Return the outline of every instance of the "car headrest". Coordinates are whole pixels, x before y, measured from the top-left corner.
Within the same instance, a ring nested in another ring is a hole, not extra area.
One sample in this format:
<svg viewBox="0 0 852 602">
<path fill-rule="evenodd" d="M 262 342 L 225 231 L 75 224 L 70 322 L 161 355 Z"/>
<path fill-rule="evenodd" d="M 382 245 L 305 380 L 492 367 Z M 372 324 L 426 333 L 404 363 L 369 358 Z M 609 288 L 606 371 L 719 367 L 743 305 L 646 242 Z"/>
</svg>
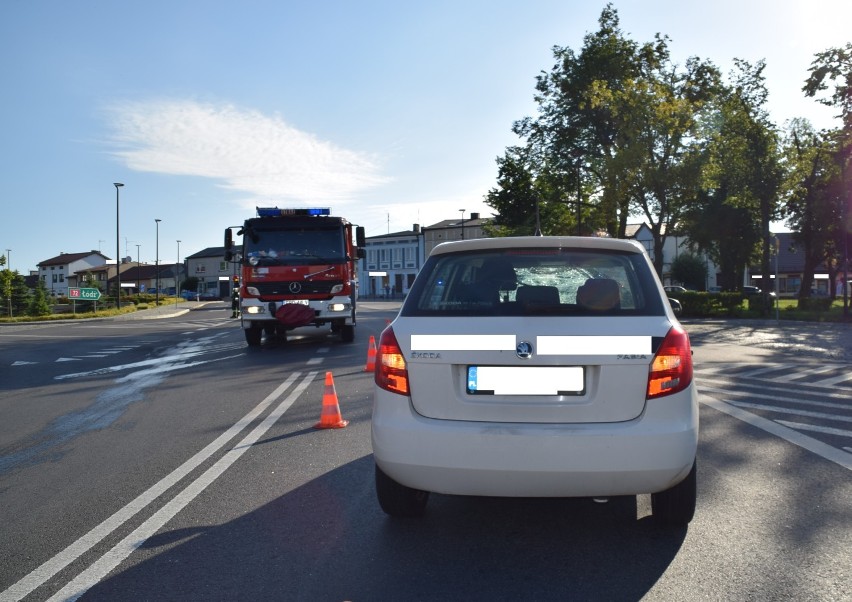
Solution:
<svg viewBox="0 0 852 602">
<path fill-rule="evenodd" d="M 600 278 L 588 279 L 578 290 L 577 295 L 577 304 L 582 308 L 598 312 L 614 310 L 620 308 L 620 294 L 618 282 L 612 279 Z"/>
<path fill-rule="evenodd" d="M 477 271 L 476 282 L 495 287 L 500 290 L 514 290 L 517 286 L 517 277 L 511 263 L 505 258 L 500 257 L 486 259 L 483 263 L 482 267 Z"/>
</svg>

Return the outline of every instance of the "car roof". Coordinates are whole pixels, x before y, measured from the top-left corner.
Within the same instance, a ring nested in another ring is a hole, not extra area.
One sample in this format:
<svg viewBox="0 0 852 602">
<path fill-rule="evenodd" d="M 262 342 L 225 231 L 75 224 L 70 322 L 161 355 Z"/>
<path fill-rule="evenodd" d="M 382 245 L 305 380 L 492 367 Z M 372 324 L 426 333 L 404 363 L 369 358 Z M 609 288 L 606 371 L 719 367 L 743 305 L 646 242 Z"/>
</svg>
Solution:
<svg viewBox="0 0 852 602">
<path fill-rule="evenodd" d="M 620 239 L 591 237 L 555 236 L 524 236 L 520 237 L 509 237 L 485 238 L 440 243 L 431 251 L 431 255 L 471 251 L 510 249 L 522 247 L 527 248 L 563 248 L 605 250 L 632 253 L 645 253 L 645 249 L 637 241 Z"/>
</svg>

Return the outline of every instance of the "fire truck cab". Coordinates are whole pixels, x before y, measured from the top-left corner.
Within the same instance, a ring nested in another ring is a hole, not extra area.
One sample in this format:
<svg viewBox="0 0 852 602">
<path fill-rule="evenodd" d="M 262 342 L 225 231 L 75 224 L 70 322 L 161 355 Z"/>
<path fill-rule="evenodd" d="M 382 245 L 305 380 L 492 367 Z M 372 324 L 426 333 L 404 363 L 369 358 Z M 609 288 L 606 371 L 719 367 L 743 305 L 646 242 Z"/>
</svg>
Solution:
<svg viewBox="0 0 852 602">
<path fill-rule="evenodd" d="M 268 339 L 286 340 L 287 331 L 304 326 L 330 326 L 331 332 L 338 333 L 344 343 L 354 340 L 358 291 L 357 260 L 365 256 L 365 235 L 363 227 L 355 227 L 343 218 L 332 216 L 329 209 L 281 209 L 276 208 L 257 208 L 257 217 L 246 220 L 237 234 L 242 236 L 241 249 L 235 245 L 231 228 L 225 229 L 225 259 L 240 263 L 239 294 L 239 314 L 248 346 L 260 346 L 264 333 Z M 353 243 L 353 228 L 357 239 Z"/>
</svg>

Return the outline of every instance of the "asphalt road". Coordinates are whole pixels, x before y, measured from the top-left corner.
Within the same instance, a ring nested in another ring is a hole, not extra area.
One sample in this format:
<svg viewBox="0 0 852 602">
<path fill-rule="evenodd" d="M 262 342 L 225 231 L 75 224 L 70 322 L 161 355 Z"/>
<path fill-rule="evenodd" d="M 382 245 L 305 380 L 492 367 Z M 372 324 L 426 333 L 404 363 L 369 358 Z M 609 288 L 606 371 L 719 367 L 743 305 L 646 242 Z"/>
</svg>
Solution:
<svg viewBox="0 0 852 602">
<path fill-rule="evenodd" d="M 423 520 L 391 520 L 382 513 L 374 498 L 369 430 L 372 378 L 364 371 L 369 335 L 377 336 L 395 311 L 388 303 L 363 303 L 355 343 L 346 345 L 309 329 L 288 342 L 250 351 L 225 304 L 202 305 L 180 316 L 164 310 L 156 321 L 142 316 L 92 323 L 0 328 L 0 600 L 174 600 L 851 600 L 852 582 L 852 332 L 848 327 L 766 322 L 688 322 L 702 403 L 697 516 L 688 529 L 665 530 L 651 520 L 648 496 L 615 499 L 604 505 L 588 500 L 493 499 L 433 496 Z M 318 430 L 326 372 L 331 372 L 346 429 Z"/>
</svg>

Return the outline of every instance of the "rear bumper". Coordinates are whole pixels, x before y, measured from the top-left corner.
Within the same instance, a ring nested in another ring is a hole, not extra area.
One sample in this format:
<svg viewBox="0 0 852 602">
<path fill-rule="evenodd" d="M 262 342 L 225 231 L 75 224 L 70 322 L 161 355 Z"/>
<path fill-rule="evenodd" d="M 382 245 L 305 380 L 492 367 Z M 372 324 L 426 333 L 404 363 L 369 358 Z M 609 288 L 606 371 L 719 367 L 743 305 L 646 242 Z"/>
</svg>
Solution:
<svg viewBox="0 0 852 602">
<path fill-rule="evenodd" d="M 698 434 L 697 396 L 694 386 L 678 394 L 647 402 L 645 412 L 637 419 L 620 423 L 556 424 L 492 423 L 427 419 L 413 412 L 408 398 L 376 389 L 372 421 L 372 439 L 375 461 L 384 472 L 401 484 L 418 489 L 447 494 L 520 497 L 573 497 L 634 495 L 662 491 L 676 484 L 690 472 L 696 453 Z"/>
</svg>

